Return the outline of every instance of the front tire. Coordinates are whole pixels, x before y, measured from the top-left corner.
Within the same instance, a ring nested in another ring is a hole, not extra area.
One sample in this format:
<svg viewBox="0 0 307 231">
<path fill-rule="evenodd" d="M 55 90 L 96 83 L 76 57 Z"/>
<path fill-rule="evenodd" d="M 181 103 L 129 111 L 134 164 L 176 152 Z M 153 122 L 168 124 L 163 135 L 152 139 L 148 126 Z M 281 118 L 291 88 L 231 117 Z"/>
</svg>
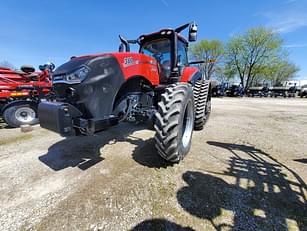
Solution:
<svg viewBox="0 0 307 231">
<path fill-rule="evenodd" d="M 193 91 L 191 85 L 184 83 L 177 83 L 171 85 L 165 89 L 165 93 L 162 93 L 161 100 L 158 104 L 158 109 L 155 115 L 155 122 L 154 127 L 156 131 L 155 137 L 156 145 L 155 145 L 160 156 L 166 160 L 172 162 L 178 162 L 183 159 L 190 149 L 194 123 L 194 102 Z"/>
<path fill-rule="evenodd" d="M 11 127 L 12 127 L 16 128 L 26 124 L 33 125 L 38 123 L 37 109 L 29 104 L 23 104 L 21 105 L 11 106 L 4 110 L 3 114 L 3 118 L 6 123 Z"/>
</svg>

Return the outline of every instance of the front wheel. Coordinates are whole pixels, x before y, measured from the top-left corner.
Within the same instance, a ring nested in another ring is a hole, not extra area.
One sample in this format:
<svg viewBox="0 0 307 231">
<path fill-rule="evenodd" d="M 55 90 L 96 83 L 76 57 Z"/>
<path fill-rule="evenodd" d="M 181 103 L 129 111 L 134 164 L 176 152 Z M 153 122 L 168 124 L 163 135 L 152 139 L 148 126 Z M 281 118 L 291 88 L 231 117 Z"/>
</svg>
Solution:
<svg viewBox="0 0 307 231">
<path fill-rule="evenodd" d="M 162 93 L 161 100 L 158 104 L 158 109 L 155 115 L 155 122 L 154 127 L 156 131 L 155 139 L 157 151 L 161 157 L 170 162 L 178 162 L 183 159 L 190 149 L 194 123 L 194 104 L 193 91 L 191 85 L 184 83 L 177 83 L 171 85 L 165 89 L 165 93 Z"/>
<path fill-rule="evenodd" d="M 16 128 L 26 124 L 33 125 L 38 123 L 37 109 L 29 104 L 24 104 L 20 105 L 17 105 L 13 106 L 13 105 L 5 109 L 3 113 L 3 118 L 6 123 L 11 127 L 12 127 Z"/>
</svg>

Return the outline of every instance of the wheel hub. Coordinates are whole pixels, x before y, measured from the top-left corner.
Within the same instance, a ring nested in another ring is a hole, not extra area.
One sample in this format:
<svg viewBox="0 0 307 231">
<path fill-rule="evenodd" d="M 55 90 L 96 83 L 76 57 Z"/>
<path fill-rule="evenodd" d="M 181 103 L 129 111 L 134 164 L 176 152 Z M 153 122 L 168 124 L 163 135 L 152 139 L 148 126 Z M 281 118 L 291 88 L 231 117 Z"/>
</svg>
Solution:
<svg viewBox="0 0 307 231">
<path fill-rule="evenodd" d="M 32 108 L 26 107 L 20 107 L 22 108 L 18 108 L 15 113 L 15 118 L 19 121 L 24 123 L 28 123 L 32 121 L 36 118 L 36 114 L 34 110 Z"/>
<path fill-rule="evenodd" d="M 186 107 L 183 120 L 182 135 L 182 144 L 185 148 L 189 145 L 193 129 L 193 123 L 194 125 L 193 116 L 193 110 L 192 103 L 193 102 L 189 101 Z"/>
</svg>

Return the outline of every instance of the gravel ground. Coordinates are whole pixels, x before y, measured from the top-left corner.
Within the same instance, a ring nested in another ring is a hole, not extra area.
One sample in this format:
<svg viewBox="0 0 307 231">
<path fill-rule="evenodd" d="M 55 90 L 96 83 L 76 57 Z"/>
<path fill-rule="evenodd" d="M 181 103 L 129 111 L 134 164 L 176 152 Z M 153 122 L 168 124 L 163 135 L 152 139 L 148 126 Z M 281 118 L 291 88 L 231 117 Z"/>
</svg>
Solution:
<svg viewBox="0 0 307 231">
<path fill-rule="evenodd" d="M 213 100 L 213 111 L 204 131 L 194 132 L 192 148 L 189 154 L 183 162 L 172 166 L 160 159 L 155 152 L 153 138 L 154 132 L 139 125 L 123 124 L 91 137 L 78 137 L 65 139 L 36 125 L 32 133 L 22 133 L 17 129 L 7 129 L 2 123 L 0 133 L 0 230 L 7 230 L 307 230 L 307 191 L 306 187 L 307 175 L 307 99 L 288 99 L 224 98 Z"/>
</svg>

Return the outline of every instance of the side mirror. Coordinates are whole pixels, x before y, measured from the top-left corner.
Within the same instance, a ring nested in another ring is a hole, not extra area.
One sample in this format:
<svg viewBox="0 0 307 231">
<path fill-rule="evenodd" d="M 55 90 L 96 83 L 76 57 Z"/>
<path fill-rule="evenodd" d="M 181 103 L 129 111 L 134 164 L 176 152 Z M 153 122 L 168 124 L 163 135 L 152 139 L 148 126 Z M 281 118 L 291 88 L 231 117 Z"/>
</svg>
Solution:
<svg viewBox="0 0 307 231">
<path fill-rule="evenodd" d="M 196 26 L 195 22 L 194 22 L 190 24 L 189 31 L 189 42 L 195 42 L 197 39 L 197 24 Z"/>
</svg>

